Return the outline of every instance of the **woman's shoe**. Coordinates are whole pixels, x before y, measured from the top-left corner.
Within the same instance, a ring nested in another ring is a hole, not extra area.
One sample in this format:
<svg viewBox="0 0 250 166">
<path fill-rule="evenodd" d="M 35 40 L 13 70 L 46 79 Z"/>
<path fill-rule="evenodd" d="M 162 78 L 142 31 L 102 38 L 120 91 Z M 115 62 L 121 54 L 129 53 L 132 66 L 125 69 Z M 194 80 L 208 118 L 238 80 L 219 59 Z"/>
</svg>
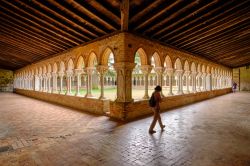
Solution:
<svg viewBox="0 0 250 166">
<path fill-rule="evenodd" d="M 163 129 L 167 126 L 163 125 L 161 128 L 161 130 L 165 130 Z"/>
<path fill-rule="evenodd" d="M 148 132 L 151 134 L 157 133 L 155 132 L 157 131 L 153 130 Z"/>
</svg>

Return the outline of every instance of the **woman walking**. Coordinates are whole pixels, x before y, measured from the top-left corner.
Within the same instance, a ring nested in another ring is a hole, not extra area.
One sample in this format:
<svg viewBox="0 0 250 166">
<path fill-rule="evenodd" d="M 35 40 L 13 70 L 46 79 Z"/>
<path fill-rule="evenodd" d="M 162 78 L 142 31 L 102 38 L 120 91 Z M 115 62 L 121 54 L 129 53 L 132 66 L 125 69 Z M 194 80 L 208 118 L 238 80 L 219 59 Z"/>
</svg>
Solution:
<svg viewBox="0 0 250 166">
<path fill-rule="evenodd" d="M 158 122 L 162 130 L 164 130 L 165 126 L 165 125 L 162 124 L 160 113 L 160 109 L 161 95 L 160 93 L 162 90 L 161 86 L 157 86 L 156 85 L 155 90 L 152 94 L 151 99 L 154 100 L 154 104 L 151 106 L 153 106 L 154 114 L 153 120 L 151 124 L 149 129 L 149 133 L 152 134 L 156 132 L 157 131 L 153 130 L 156 124 L 156 123 L 158 119 Z"/>
</svg>

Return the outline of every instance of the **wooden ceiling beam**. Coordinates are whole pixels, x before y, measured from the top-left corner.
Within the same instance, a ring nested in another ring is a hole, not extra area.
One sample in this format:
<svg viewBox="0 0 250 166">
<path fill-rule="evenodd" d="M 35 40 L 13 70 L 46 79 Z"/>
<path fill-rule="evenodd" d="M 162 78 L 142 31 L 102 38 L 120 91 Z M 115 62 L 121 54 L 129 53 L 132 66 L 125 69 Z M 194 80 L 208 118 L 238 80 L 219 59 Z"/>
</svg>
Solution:
<svg viewBox="0 0 250 166">
<path fill-rule="evenodd" d="M 3 51 L 1 50 L 0 56 L 2 54 L 8 55 L 7 56 L 11 59 L 16 58 L 17 59 L 25 62 L 26 63 L 32 63 L 32 60 L 25 58 L 24 58 L 21 56 L 11 52 Z"/>
<path fill-rule="evenodd" d="M 15 31 L 19 33 L 24 34 L 24 36 L 26 36 L 30 38 L 34 38 L 36 40 L 51 46 L 54 48 L 59 49 L 63 51 L 63 50 L 67 49 L 67 47 L 60 45 L 60 44 L 48 39 L 48 38 L 45 37 L 30 30 L 25 29 L 23 26 L 21 26 L 14 22 L 10 22 L 9 20 L 5 19 L 4 20 L 1 16 L 0 19 L 2 21 L 1 24 L 6 27 L 10 29 L 11 32 Z"/>
<path fill-rule="evenodd" d="M 236 25 L 238 25 L 245 21 L 249 20 L 250 14 L 250 12 L 249 11 L 246 15 L 249 17 L 244 16 L 240 16 L 236 18 L 231 19 L 226 22 L 225 23 L 221 22 L 223 24 L 221 24 L 210 29 L 210 27 L 207 31 L 200 33 L 197 35 L 193 37 L 191 37 L 184 41 L 177 44 L 175 45 L 178 47 L 184 47 L 189 45 L 193 43 L 204 39 L 210 36 L 223 31 L 232 27 Z"/>
<path fill-rule="evenodd" d="M 152 26 L 151 26 L 144 31 L 145 34 L 149 33 L 160 27 L 162 27 L 171 20 L 177 17 L 183 13 L 184 13 L 189 10 L 195 6 L 199 4 L 199 0 L 195 0 L 194 2 L 190 3 L 184 7 L 179 10 L 179 11 L 174 13 L 162 20 Z M 164 28 L 159 31 L 161 32 Z M 156 34 L 157 34 L 160 32 L 158 31 Z"/>
<path fill-rule="evenodd" d="M 94 7 L 102 11 L 102 13 L 106 15 L 106 16 L 112 20 L 118 25 L 120 24 L 120 22 L 121 18 L 112 12 L 113 11 L 108 9 L 104 6 L 106 5 L 102 3 L 104 1 L 91 1 L 90 3 L 94 4 L 96 7 Z M 116 30 L 118 29 L 113 29 Z"/>
<path fill-rule="evenodd" d="M 233 37 L 235 37 L 237 34 L 237 32 L 241 32 L 242 29 L 240 28 L 248 27 L 249 27 L 250 24 L 246 21 L 244 23 L 240 23 L 238 26 L 238 24 L 233 27 L 230 28 L 219 33 L 215 33 L 215 34 L 208 37 L 199 42 L 192 44 L 194 45 L 188 46 L 183 46 L 187 49 L 191 49 L 197 47 L 201 47 L 204 43 L 207 47 L 210 43 L 216 43 L 217 41 L 219 42 L 224 40 L 222 39 L 226 39 L 226 41 L 231 42 Z M 231 40 L 227 40 L 229 39 L 231 38 Z M 249 28 L 245 28 L 247 29 Z"/>
<path fill-rule="evenodd" d="M 128 31 L 128 28 L 129 24 L 128 26 L 129 20 L 129 0 L 122 0 L 121 3 L 120 12 L 121 10 L 121 31 Z"/>
<path fill-rule="evenodd" d="M 184 38 L 186 38 L 194 34 L 198 29 L 199 31 L 203 30 L 209 26 L 210 27 L 215 24 L 222 20 L 224 20 L 230 17 L 235 16 L 234 12 L 230 14 L 233 10 L 238 10 L 236 9 L 241 8 L 243 5 L 243 9 L 245 4 L 246 3 L 241 3 L 236 5 L 229 9 L 224 12 L 221 13 L 215 16 L 211 17 L 209 17 L 211 14 L 216 12 L 219 10 L 223 9 L 223 7 L 227 6 L 229 2 L 222 6 L 217 10 L 216 10 L 211 13 L 209 12 L 208 14 L 201 17 L 193 22 L 194 21 L 192 21 L 186 25 L 185 23 L 185 25 L 182 29 L 197 22 L 202 19 L 207 17 L 207 19 L 202 23 L 197 25 L 193 25 L 192 27 L 185 31 L 183 31 L 171 37 L 169 37 L 170 34 L 174 32 L 169 33 L 169 35 L 168 34 L 164 35 L 158 39 L 164 40 L 163 39 L 169 38 L 165 41 L 168 42 L 170 42 L 174 44 L 174 42 L 177 42 L 181 40 L 183 38 L 179 37 L 182 35 L 183 36 L 184 34 Z M 206 24 L 210 24 L 208 26 L 202 27 L 202 26 Z M 222 16 L 222 19 L 218 19 L 221 18 Z M 216 20 L 217 18 L 217 22 Z"/>
<path fill-rule="evenodd" d="M 14 66 L 18 65 L 19 66 L 23 66 L 21 65 L 25 64 L 27 63 L 18 62 L 14 59 L 8 59 L 10 58 L 7 59 L 3 57 L 5 55 L 1 54 L 0 57 L 0 61 L 3 61 L 7 63 L 5 64 L 9 64 L 9 63 L 14 64 Z"/>
<path fill-rule="evenodd" d="M 161 34 L 174 27 L 180 23 L 195 16 L 196 15 L 197 15 L 201 12 L 209 8 L 210 7 L 214 6 L 217 2 L 218 4 L 218 0 L 214 0 L 216 1 L 212 1 L 204 6 L 198 9 L 184 17 L 183 17 L 177 21 L 176 21 L 172 24 L 161 29 L 155 33 L 153 33 L 152 37 L 160 36 Z M 198 19 L 202 19 L 199 17 L 198 17 Z M 197 20 L 197 19 L 195 19 L 191 21 Z M 211 12 L 211 11 L 207 13 L 207 14 Z M 176 30 L 175 28 L 174 31 Z M 203 15 L 202 17 L 204 17 Z M 183 27 L 182 25 L 181 27 Z M 173 32 L 172 30 L 171 32 Z M 190 22 L 189 23 L 190 25 Z"/>
<path fill-rule="evenodd" d="M 1 36 L 2 43 L 3 42 L 10 44 L 15 45 L 35 54 L 53 54 L 53 52 L 51 51 L 43 50 L 36 48 L 33 46 L 18 39 L 14 37 L 10 36 L 6 37 L 7 36 Z"/>
<path fill-rule="evenodd" d="M 143 16 L 151 11 L 152 11 L 152 9 L 156 8 L 165 1 L 166 3 L 166 0 L 154 0 L 151 4 L 147 6 L 142 10 L 141 10 L 136 14 L 133 16 L 132 17 L 129 21 L 130 24 L 133 24 L 137 22 L 142 18 L 143 18 Z"/>
<path fill-rule="evenodd" d="M 19 17 L 28 22 L 33 26 L 39 27 L 44 30 L 42 31 L 48 32 L 58 37 L 59 38 L 63 39 L 68 42 L 70 42 L 75 45 L 79 45 L 80 41 L 77 42 L 72 39 L 71 39 L 68 37 L 66 37 L 66 34 L 61 34 L 57 32 L 58 31 L 60 31 L 62 33 L 64 33 L 60 29 L 54 26 L 55 27 L 52 27 L 48 24 L 47 24 L 47 26 L 43 26 L 41 23 L 37 23 L 39 22 L 39 20 L 45 24 L 46 25 L 46 21 L 45 23 L 44 21 L 38 18 L 36 19 L 38 20 L 34 21 L 29 18 L 22 15 L 20 15 L 14 11 L 14 13 L 11 9 L 10 11 L 9 9 L 2 6 L 2 8 L 10 13 L 11 13 L 17 17 L 17 18 Z M 15 6 L 11 4 L 10 5 L 17 10 L 21 11 L 22 12 L 31 17 L 35 18 L 37 17 L 33 16 L 30 14 Z M 58 30 L 56 31 L 54 30 L 50 29 L 51 28 L 53 28 L 56 29 Z M 7 4 L 9 3 L 7 2 L 6 2 Z M 47 28 L 49 27 L 50 27 L 50 28 Z"/>
<path fill-rule="evenodd" d="M 42 34 L 44 37 L 51 38 L 57 42 L 63 45 L 67 46 L 67 48 L 72 48 L 74 45 L 73 46 L 71 42 L 71 44 L 65 41 L 63 41 L 60 39 L 52 36 L 47 33 L 46 33 L 38 28 L 39 27 L 33 26 L 32 26 L 14 17 L 10 16 L 9 15 L 4 13 L 3 11 L 2 13 L 5 17 L 9 19 L 14 20 L 14 21 L 19 23 L 19 25 L 24 26 L 29 28 L 33 31 L 37 33 Z"/>
<path fill-rule="evenodd" d="M 152 22 L 160 16 L 170 9 L 174 7 L 183 2 L 182 0 L 176 0 L 175 2 L 170 5 L 166 6 L 166 7 L 159 11 L 155 14 L 149 18 L 142 18 L 142 22 L 137 26 L 133 29 L 137 31 L 140 29 L 141 29 Z"/>
<path fill-rule="evenodd" d="M 50 22 L 54 24 L 55 23 L 62 27 L 64 29 L 68 29 L 66 30 L 82 38 L 86 41 L 88 41 L 92 39 L 82 33 L 80 33 L 77 31 L 73 29 L 67 25 L 63 24 L 60 22 L 54 19 L 48 15 L 45 14 L 36 9 L 33 8 L 21 1 L 17 0 L 15 1 L 20 4 L 20 6 L 21 4 L 23 8 L 27 8 L 29 10 L 34 12 L 35 14 L 36 12 L 36 15 L 42 18 L 45 18 L 51 22 L 46 21 L 49 25 L 50 23 Z"/>
<path fill-rule="evenodd" d="M 91 21 L 88 21 L 75 13 L 73 13 L 75 12 L 71 10 L 66 8 L 66 7 L 63 6 L 59 3 L 54 0 L 49 2 L 58 8 L 62 11 L 69 14 L 69 16 L 70 14 L 72 18 L 76 18 L 78 20 L 82 23 L 90 27 L 95 30 L 99 33 L 103 35 L 108 33 L 104 31 L 104 30 L 90 22 Z M 94 34 L 97 35 L 94 37 L 98 37 L 98 35 Z"/>
<path fill-rule="evenodd" d="M 80 9 L 80 10 L 91 18 L 94 19 L 98 20 L 100 23 L 112 30 L 117 30 L 115 27 L 108 22 L 104 20 L 99 16 L 98 16 L 94 13 L 92 12 L 88 9 L 77 2 L 73 0 L 69 0 L 67 1 L 77 8 Z"/>
<path fill-rule="evenodd" d="M 40 48 L 44 50 L 50 51 L 52 53 L 56 53 L 59 52 L 54 49 L 54 48 L 47 46 L 49 45 L 45 45 L 42 43 L 40 43 L 30 38 L 28 38 L 25 36 L 18 36 L 21 34 L 11 31 L 9 31 L 9 29 L 0 25 L 0 26 L 2 29 L 2 30 L 6 35 L 14 37 L 18 40 L 17 41 L 21 42 L 28 45 L 28 46 L 32 46 L 33 48 L 35 47 L 36 49 Z"/>
<path fill-rule="evenodd" d="M 35 0 L 31 1 L 36 5 L 43 9 L 43 10 L 47 11 L 57 17 L 60 18 L 60 19 L 65 21 L 69 24 L 70 24 L 79 29 L 85 33 L 89 34 L 89 36 L 90 34 L 92 39 L 93 37 L 96 38 L 99 36 L 97 35 L 84 27 L 80 26 L 64 16 L 55 11 L 44 5 L 42 3 Z"/>
<path fill-rule="evenodd" d="M 232 55 L 235 54 L 239 54 L 243 52 L 243 53 L 246 52 L 250 52 L 250 48 L 249 47 L 245 47 L 245 48 L 238 49 L 230 52 L 231 53 L 223 54 L 222 56 L 218 56 L 214 57 L 216 59 L 220 61 L 221 60 L 227 59 L 227 57 Z"/>
</svg>

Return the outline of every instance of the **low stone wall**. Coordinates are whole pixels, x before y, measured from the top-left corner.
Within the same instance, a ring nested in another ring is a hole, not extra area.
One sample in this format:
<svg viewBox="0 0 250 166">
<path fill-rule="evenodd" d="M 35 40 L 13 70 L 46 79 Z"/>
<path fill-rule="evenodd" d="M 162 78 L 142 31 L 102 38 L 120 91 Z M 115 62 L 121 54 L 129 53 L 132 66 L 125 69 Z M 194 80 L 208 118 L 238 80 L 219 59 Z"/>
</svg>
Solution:
<svg viewBox="0 0 250 166">
<path fill-rule="evenodd" d="M 165 97 L 162 99 L 162 103 L 160 104 L 162 112 L 172 108 L 189 104 L 199 101 L 211 98 L 229 93 L 232 91 L 231 88 L 227 88 L 227 89 L 216 90 L 210 91 L 193 93 L 181 95 L 171 96 Z M 148 105 L 148 100 L 143 100 L 145 101 L 139 101 L 131 103 L 126 104 L 125 109 L 125 115 L 121 115 L 124 117 L 119 117 L 128 120 L 134 119 L 136 118 L 150 114 L 152 114 L 152 110 L 151 109 Z M 111 110 L 111 112 L 113 111 L 117 112 L 115 110 Z"/>
<path fill-rule="evenodd" d="M 130 103 L 121 103 L 115 102 L 108 100 L 102 100 L 72 96 L 56 94 L 41 92 L 29 90 L 15 89 L 16 93 L 27 96 L 46 101 L 51 102 L 70 107 L 92 113 L 100 115 L 105 115 L 106 112 L 109 112 L 109 116 L 116 119 L 125 120 L 130 120 L 147 115 L 152 114 L 152 110 L 148 105 L 148 100 L 137 101 Z M 172 96 L 164 97 L 162 100 L 161 106 L 162 112 L 172 108 L 189 104 L 199 101 L 207 99 L 226 94 L 231 92 L 231 87 L 226 89 L 216 90 L 204 92 L 200 92 L 181 95 Z"/>
<path fill-rule="evenodd" d="M 50 93 L 40 92 L 36 91 L 19 89 L 15 89 L 15 93 L 27 96 L 38 99 L 54 103 L 66 106 L 80 110 L 100 115 L 104 115 L 106 110 L 103 106 L 108 104 L 106 103 L 110 101 L 108 100 L 100 100 L 96 99 L 88 98 L 73 96 L 56 94 Z"/>
</svg>

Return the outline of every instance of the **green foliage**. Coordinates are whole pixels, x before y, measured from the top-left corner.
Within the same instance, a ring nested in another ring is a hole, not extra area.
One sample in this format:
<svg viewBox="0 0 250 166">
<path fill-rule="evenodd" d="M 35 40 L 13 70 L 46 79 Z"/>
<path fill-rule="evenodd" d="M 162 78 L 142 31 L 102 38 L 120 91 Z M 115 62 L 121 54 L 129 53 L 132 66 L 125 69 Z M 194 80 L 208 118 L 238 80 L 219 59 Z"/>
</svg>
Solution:
<svg viewBox="0 0 250 166">
<path fill-rule="evenodd" d="M 13 83 L 13 72 L 12 71 L 0 69 L 0 84 L 2 85 L 6 85 L 10 83 Z"/>
</svg>

